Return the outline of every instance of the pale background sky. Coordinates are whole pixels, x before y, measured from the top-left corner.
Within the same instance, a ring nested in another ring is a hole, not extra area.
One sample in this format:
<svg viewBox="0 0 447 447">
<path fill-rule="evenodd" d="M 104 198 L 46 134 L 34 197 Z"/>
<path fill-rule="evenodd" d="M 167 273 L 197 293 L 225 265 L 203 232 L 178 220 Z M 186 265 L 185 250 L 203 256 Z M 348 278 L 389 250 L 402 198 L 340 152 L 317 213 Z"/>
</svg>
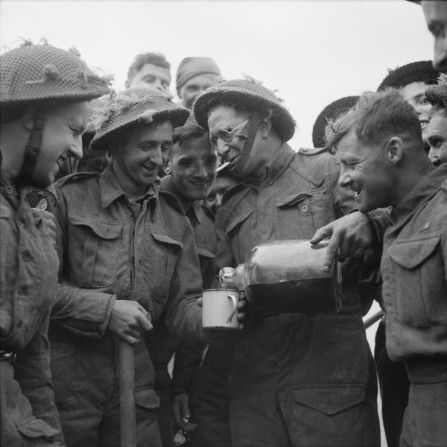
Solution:
<svg viewBox="0 0 447 447">
<path fill-rule="evenodd" d="M 119 90 L 123 88 L 128 67 L 137 53 L 148 51 L 160 51 L 166 55 L 173 68 L 171 90 L 175 93 L 175 71 L 181 59 L 186 56 L 211 56 L 220 64 L 223 75 L 228 79 L 248 74 L 260 80 L 269 88 L 276 89 L 297 121 L 298 131 L 292 142 L 293 147 L 311 146 L 312 127 L 319 113 L 327 104 L 340 97 L 376 89 L 389 69 L 413 61 L 432 58 L 432 39 L 426 27 L 420 7 L 403 0 L 349 0 L 241 1 L 118 1 L 57 0 L 45 1 L 0 0 L 0 47 L 1 53 L 18 45 L 21 37 L 36 41 L 45 36 L 51 44 L 67 49 L 75 45 L 87 63 L 115 75 L 114 87 Z"/>
</svg>

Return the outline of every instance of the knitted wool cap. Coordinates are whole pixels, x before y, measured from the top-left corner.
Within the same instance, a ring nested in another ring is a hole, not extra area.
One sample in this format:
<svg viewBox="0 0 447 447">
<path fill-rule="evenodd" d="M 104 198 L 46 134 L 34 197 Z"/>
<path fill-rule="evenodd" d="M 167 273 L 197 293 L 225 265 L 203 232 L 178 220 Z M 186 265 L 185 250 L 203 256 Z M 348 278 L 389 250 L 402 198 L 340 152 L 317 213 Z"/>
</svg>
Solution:
<svg viewBox="0 0 447 447">
<path fill-rule="evenodd" d="M 157 90 L 150 88 L 130 88 L 115 95 L 111 96 L 108 103 L 103 108 L 96 111 L 94 118 L 96 133 L 91 143 L 91 149 L 101 149 L 106 146 L 110 138 L 123 130 L 135 125 L 143 123 L 149 124 L 158 121 L 171 121 L 174 128 L 183 125 L 189 116 L 188 110 L 175 104 L 170 98 Z"/>
<path fill-rule="evenodd" d="M 296 123 L 292 116 L 282 103 L 273 92 L 260 84 L 252 80 L 242 79 L 223 81 L 215 87 L 208 88 L 196 101 L 193 107 L 195 117 L 198 123 L 204 128 L 208 129 L 207 115 L 210 110 L 219 104 L 238 105 L 242 107 L 254 110 L 271 109 L 272 113 L 271 119 L 273 126 L 283 142 L 290 140 L 294 135 Z"/>
<path fill-rule="evenodd" d="M 425 93 L 427 100 L 433 105 L 439 105 L 447 110 L 447 82 L 443 82 L 443 83 L 429 87 Z"/>
<path fill-rule="evenodd" d="M 326 146 L 325 135 L 325 130 L 329 121 L 334 120 L 347 111 L 357 103 L 359 96 L 348 96 L 336 100 L 325 107 L 323 110 L 318 116 L 314 124 L 312 134 L 313 146 L 316 148 L 322 148 Z"/>
<path fill-rule="evenodd" d="M 178 92 L 180 89 L 187 81 L 196 76 L 204 74 L 211 74 L 220 76 L 221 74 L 220 70 L 214 60 L 208 57 L 185 57 L 180 63 L 177 70 L 176 77 L 176 87 Z"/>
<path fill-rule="evenodd" d="M 440 72 L 434 69 L 432 61 L 419 61 L 410 63 L 399 67 L 389 72 L 389 73 L 378 87 L 378 91 L 382 91 L 388 88 L 402 88 L 409 84 L 416 82 L 423 82 L 427 84 L 435 84 L 440 74 Z"/>
<path fill-rule="evenodd" d="M 109 92 L 109 81 L 96 75 L 77 54 L 48 45 L 27 45 L 8 51 L 0 56 L 0 106 L 18 106 L 47 101 L 56 102 L 65 102 L 89 100 L 103 95 Z"/>
</svg>

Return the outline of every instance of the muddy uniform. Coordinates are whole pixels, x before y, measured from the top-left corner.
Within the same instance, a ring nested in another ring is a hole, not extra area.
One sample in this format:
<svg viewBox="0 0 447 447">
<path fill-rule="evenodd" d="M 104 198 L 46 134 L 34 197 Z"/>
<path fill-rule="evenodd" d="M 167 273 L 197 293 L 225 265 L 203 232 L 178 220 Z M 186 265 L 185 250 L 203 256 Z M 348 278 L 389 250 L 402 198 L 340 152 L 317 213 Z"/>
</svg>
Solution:
<svg viewBox="0 0 447 447">
<path fill-rule="evenodd" d="M 172 414 L 172 404 L 171 395 L 189 393 L 191 379 L 200 363 L 203 351 L 203 346 L 180 341 L 167 331 L 162 321 L 148 336 L 149 348 L 154 365 L 156 378 L 155 383 L 155 388 L 160 398 L 160 428 L 164 447 L 173 446 L 173 436 L 171 424 Z M 200 266 L 204 287 L 209 287 L 214 273 L 214 258 L 216 250 L 216 238 L 212 214 L 199 203 L 195 203 L 189 208 L 187 215 L 194 231 L 195 249 L 199 257 Z M 179 196 L 179 192 L 173 184 L 170 176 L 166 176 L 161 181 L 161 189 L 175 195 L 182 203 L 184 199 Z M 172 382 L 168 370 L 168 364 L 175 352 L 175 359 Z"/>
<path fill-rule="evenodd" d="M 201 311 L 195 302 L 201 291 L 201 282 L 198 260 L 194 250 L 193 232 L 177 201 L 170 194 L 156 191 L 151 188 L 138 202 L 129 202 L 110 167 L 100 174 L 75 175 L 61 183 L 58 190 L 58 220 L 60 228 L 60 255 L 62 262 L 62 274 L 58 294 L 59 301 L 50 328 L 50 339 L 52 343 L 52 366 L 55 379 L 56 399 L 68 445 L 79 446 L 119 446 L 119 405 L 116 340 L 107 328 L 115 299 L 137 300 L 150 314 L 154 323 L 162 317 L 169 330 L 181 337 L 204 341 L 201 325 Z M 157 420 L 158 398 L 153 390 L 154 374 L 145 338 L 135 346 L 136 366 L 136 379 L 137 431 L 138 445 L 161 446 Z"/>
<path fill-rule="evenodd" d="M 29 192 L 10 186 L 1 185 L 0 190 L 0 237 L 1 243 L 0 262 L 0 338 L 1 342 L 0 363 L 0 387 L 1 445 L 11 447 L 34 446 L 64 446 L 63 439 L 55 404 L 50 369 L 50 355 L 47 334 L 50 311 L 56 299 L 58 261 L 53 230 L 49 231 L 45 220 L 33 215 L 27 197 Z"/>
<path fill-rule="evenodd" d="M 385 232 L 382 262 L 383 288 L 383 298 L 386 310 L 386 346 L 391 360 L 404 362 L 410 381 L 409 403 L 405 413 L 401 445 L 414 447 L 443 446 L 447 445 L 447 246 L 447 164 L 444 164 L 425 177 L 405 198 L 394 210 L 395 224 Z"/>
<path fill-rule="evenodd" d="M 280 316 L 254 320 L 246 325 L 242 339 L 235 344 L 235 351 L 230 380 L 230 423 L 233 445 L 237 447 L 261 446 L 338 446 L 342 447 L 377 446 L 380 440 L 376 401 L 376 378 L 362 321 L 359 292 L 353 284 L 350 293 L 344 293 L 342 312 L 338 314 L 284 314 Z M 340 216 L 339 198 L 335 191 L 339 173 L 332 156 L 326 153 L 310 156 L 295 152 L 285 143 L 278 152 L 267 171 L 267 176 L 260 185 L 248 183 L 234 187 L 224 197 L 224 202 L 217 215 L 218 249 L 216 264 L 220 267 L 241 264 L 251 249 L 258 244 L 269 240 L 310 239 L 317 229 Z"/>
<path fill-rule="evenodd" d="M 198 352 L 180 345 L 176 352 L 175 367 L 173 373 L 172 391 L 173 395 L 188 391 L 190 401 L 191 421 L 198 424 L 198 428 L 190 434 L 191 445 L 198 447 L 202 446 L 213 447 L 226 447 L 231 445 L 228 418 L 228 396 L 227 389 L 228 375 L 232 357 L 232 341 L 227 341 L 209 344 L 205 356 L 198 370 L 197 369 L 202 358 L 202 349 Z M 196 248 L 200 259 L 204 288 L 210 288 L 216 272 L 214 261 L 217 243 L 215 232 L 214 219 L 208 209 L 196 203 L 195 207 L 191 207 L 188 214 L 194 230 L 196 242 Z M 176 189 L 168 177 L 161 182 L 167 190 L 178 196 Z"/>
</svg>

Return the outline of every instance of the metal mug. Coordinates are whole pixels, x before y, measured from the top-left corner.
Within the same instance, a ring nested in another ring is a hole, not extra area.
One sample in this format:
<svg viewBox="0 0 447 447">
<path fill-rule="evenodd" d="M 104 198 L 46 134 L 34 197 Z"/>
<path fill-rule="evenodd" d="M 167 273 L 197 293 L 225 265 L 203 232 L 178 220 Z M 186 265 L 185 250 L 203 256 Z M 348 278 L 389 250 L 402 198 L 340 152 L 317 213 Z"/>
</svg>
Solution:
<svg viewBox="0 0 447 447">
<path fill-rule="evenodd" d="M 202 324 L 204 329 L 223 330 L 234 330 L 239 328 L 239 325 L 237 317 L 237 308 L 239 300 L 239 291 L 234 289 L 207 289 L 203 291 L 202 300 Z"/>
</svg>

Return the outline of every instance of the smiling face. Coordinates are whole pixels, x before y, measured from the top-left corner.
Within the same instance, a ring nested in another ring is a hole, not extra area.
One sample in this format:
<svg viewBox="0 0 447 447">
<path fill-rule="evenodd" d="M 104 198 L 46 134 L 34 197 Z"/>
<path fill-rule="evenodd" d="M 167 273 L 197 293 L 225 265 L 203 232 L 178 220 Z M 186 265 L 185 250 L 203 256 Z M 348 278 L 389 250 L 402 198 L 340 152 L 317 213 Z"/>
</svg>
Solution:
<svg viewBox="0 0 447 447">
<path fill-rule="evenodd" d="M 190 201 L 202 200 L 207 197 L 216 175 L 217 161 L 217 152 L 211 148 L 207 134 L 200 137 L 184 142 L 180 148 L 179 144 L 174 145 L 171 158 L 171 166 L 172 180 L 179 192 Z"/>
<path fill-rule="evenodd" d="M 172 135 L 173 129 L 171 121 L 165 121 L 148 125 L 141 125 L 130 130 L 127 136 L 121 145 L 113 150 L 112 155 L 113 163 L 119 177 L 134 188 L 138 188 L 143 186 L 147 187 L 153 184 L 157 177 L 160 168 L 164 167 L 167 161 L 169 151 L 172 145 Z"/>
<path fill-rule="evenodd" d="M 250 175 L 259 174 L 263 172 L 266 166 L 270 161 L 271 156 L 260 143 L 259 128 L 255 138 L 248 161 L 244 167 L 240 167 L 241 156 L 243 152 L 245 143 L 248 137 L 248 130 L 251 114 L 247 111 L 239 111 L 231 107 L 220 105 L 212 109 L 208 115 L 208 123 L 211 145 L 216 145 L 219 157 L 221 157 L 222 163 L 229 162 L 229 169 L 232 173 L 232 175 L 237 176 L 239 172 L 243 172 L 243 176 Z M 231 141 L 226 142 L 219 138 L 221 129 L 227 132 L 235 131 L 232 135 Z"/>
<path fill-rule="evenodd" d="M 346 188 L 350 188 L 355 194 L 359 210 L 365 212 L 381 207 L 392 205 L 391 193 L 393 190 L 393 180 L 394 176 L 386 159 L 383 148 L 377 145 L 370 145 L 359 140 L 355 133 L 355 126 L 338 142 L 335 158 L 340 165 L 340 172 L 339 185 Z"/>
<path fill-rule="evenodd" d="M 82 135 L 86 129 L 91 111 L 91 107 L 90 103 L 86 101 L 63 105 L 52 108 L 45 112 L 45 117 L 42 135 L 42 141 L 40 150 L 32 177 L 32 182 L 37 185 L 46 186 L 53 183 L 60 166 L 67 162 L 68 157 L 82 158 Z"/>
<path fill-rule="evenodd" d="M 429 117 L 430 111 L 432 107 L 425 95 L 425 90 L 431 86 L 423 82 L 414 82 L 405 86 L 401 89 L 401 93 L 404 99 L 416 110 L 423 134 L 429 121 Z"/>
<path fill-rule="evenodd" d="M 440 165 L 439 164 L 447 162 L 447 117 L 440 114 L 436 114 L 432 116 L 432 117 L 428 126 L 427 133 L 427 141 L 430 147 L 429 153 L 428 155 L 431 162 L 436 166 Z"/>
<path fill-rule="evenodd" d="M 128 83 L 128 87 L 150 87 L 162 92 L 165 93 L 169 92 L 169 87 L 171 79 L 170 70 L 166 68 L 155 65 L 150 63 L 145 63 L 141 68 L 135 75 Z"/>
</svg>

